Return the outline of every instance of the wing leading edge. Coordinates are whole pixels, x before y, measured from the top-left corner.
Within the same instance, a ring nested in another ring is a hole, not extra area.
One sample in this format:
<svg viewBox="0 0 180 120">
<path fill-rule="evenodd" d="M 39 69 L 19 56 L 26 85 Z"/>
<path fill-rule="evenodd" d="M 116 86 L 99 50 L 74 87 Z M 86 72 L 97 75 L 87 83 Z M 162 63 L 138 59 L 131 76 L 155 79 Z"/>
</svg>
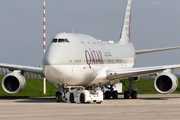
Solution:
<svg viewBox="0 0 180 120">
<path fill-rule="evenodd" d="M 140 76 L 152 74 L 160 73 L 164 71 L 165 70 L 169 69 L 173 70 L 171 71 L 180 70 L 180 64 L 176 64 L 178 65 L 172 65 L 162 66 L 146 67 L 134 68 L 122 69 L 116 68 L 114 69 L 110 69 L 106 70 L 107 77 L 106 78 L 111 81 L 114 80 L 118 79 L 122 79 L 127 78 Z"/>
<path fill-rule="evenodd" d="M 24 72 L 28 72 L 41 75 L 42 76 L 44 76 L 43 69 L 40 67 L 36 67 L 26 66 L 20 65 L 8 64 L 0 63 L 0 68 L 5 68 L 11 70 L 20 70 Z"/>
<path fill-rule="evenodd" d="M 180 46 L 176 46 L 178 47 L 172 47 L 162 48 L 154 49 L 140 50 L 136 50 L 136 54 L 141 54 L 155 52 L 168 50 L 179 49 L 180 49 Z"/>
</svg>

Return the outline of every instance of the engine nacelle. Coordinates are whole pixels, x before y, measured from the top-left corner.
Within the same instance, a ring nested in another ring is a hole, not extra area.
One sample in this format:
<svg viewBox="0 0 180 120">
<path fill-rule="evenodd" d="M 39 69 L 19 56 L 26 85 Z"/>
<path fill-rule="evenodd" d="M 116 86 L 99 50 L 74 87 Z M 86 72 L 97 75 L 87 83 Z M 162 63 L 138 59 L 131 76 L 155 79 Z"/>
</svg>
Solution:
<svg viewBox="0 0 180 120">
<path fill-rule="evenodd" d="M 21 73 L 21 71 L 17 71 L 19 70 L 15 71 L 6 75 L 3 79 L 2 82 L 2 87 L 5 92 L 9 94 L 16 94 L 22 91 L 24 88 L 26 84 L 26 81 L 24 77 Z"/>
<path fill-rule="evenodd" d="M 138 75 L 137 77 L 133 77 L 134 82 L 135 81 L 139 81 L 140 79 L 140 77 Z"/>
<path fill-rule="evenodd" d="M 164 71 L 166 72 L 163 72 L 157 76 L 154 82 L 155 89 L 160 93 L 163 94 L 167 94 L 172 93 L 175 89 L 176 91 L 176 89 L 178 85 L 178 80 L 176 76 L 170 72 Z"/>
</svg>

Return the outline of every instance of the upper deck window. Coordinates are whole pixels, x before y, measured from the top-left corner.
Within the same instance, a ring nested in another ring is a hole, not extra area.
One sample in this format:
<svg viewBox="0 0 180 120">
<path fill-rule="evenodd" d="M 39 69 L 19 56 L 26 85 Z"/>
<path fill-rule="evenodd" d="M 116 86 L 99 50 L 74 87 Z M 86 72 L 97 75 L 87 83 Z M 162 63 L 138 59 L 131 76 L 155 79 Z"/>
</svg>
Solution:
<svg viewBox="0 0 180 120">
<path fill-rule="evenodd" d="M 54 39 L 53 38 L 52 43 L 61 43 L 65 42 L 69 43 L 69 40 L 67 39 Z"/>
</svg>

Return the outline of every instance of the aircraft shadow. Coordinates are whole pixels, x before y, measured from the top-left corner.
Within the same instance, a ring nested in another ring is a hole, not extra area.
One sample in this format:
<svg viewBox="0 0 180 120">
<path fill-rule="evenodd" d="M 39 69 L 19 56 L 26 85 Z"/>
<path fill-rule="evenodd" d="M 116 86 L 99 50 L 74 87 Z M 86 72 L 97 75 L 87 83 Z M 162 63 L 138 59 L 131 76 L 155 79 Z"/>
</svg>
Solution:
<svg viewBox="0 0 180 120">
<path fill-rule="evenodd" d="M 29 96 L 0 96 L 0 99 L 7 100 L 22 99 L 29 98 Z"/>
<path fill-rule="evenodd" d="M 143 98 L 131 99 L 132 98 L 127 99 L 121 98 L 117 98 L 119 99 L 103 99 L 106 100 L 113 100 L 111 101 L 116 100 L 169 100 L 171 98 Z"/>
<path fill-rule="evenodd" d="M 27 96 L 21 96 L 11 97 L 3 96 L 5 97 L 1 97 L 0 100 L 2 99 L 3 100 L 15 100 L 15 102 L 20 103 L 56 103 L 55 97 L 46 97 L 34 98 L 30 98 Z M 106 100 L 111 101 L 126 100 L 151 100 L 149 101 L 154 100 L 164 100 L 175 99 L 179 99 L 180 97 L 171 96 L 170 98 L 170 96 L 164 97 L 153 97 L 147 96 L 149 97 L 145 96 L 146 97 L 141 96 L 136 99 L 130 99 L 132 98 L 128 99 L 124 99 L 123 96 L 120 95 L 118 99 L 104 99 L 106 102 Z M 87 104 L 86 102 L 85 104 Z"/>
<path fill-rule="evenodd" d="M 148 96 L 143 97 L 141 96 L 136 98 L 138 99 L 134 99 L 128 98 L 130 99 L 124 99 L 123 95 L 119 95 L 118 98 L 119 99 L 103 99 L 106 100 L 166 100 L 173 99 L 180 98 L 180 97 L 174 97 L 170 96 L 172 97 L 168 96 L 163 97 L 159 96 L 161 97 L 154 97 L 150 96 L 152 97 Z"/>
<path fill-rule="evenodd" d="M 23 103 L 55 103 L 56 102 L 55 97 L 51 97 L 47 98 L 48 97 L 44 98 L 43 97 L 41 98 L 24 98 L 18 101 L 14 101 L 16 102 Z"/>
</svg>

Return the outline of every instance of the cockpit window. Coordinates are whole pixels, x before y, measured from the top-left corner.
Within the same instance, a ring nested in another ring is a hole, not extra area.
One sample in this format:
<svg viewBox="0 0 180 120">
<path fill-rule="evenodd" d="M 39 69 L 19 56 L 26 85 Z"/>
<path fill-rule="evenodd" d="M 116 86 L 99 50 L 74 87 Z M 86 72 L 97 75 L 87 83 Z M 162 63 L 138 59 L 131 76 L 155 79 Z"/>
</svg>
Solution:
<svg viewBox="0 0 180 120">
<path fill-rule="evenodd" d="M 68 43 L 70 42 L 66 39 L 58 39 L 58 42 L 68 42 Z"/>
<path fill-rule="evenodd" d="M 56 43 L 57 41 L 57 39 L 53 39 L 52 42 L 52 43 Z"/>
<path fill-rule="evenodd" d="M 54 39 L 53 38 L 52 43 L 58 43 L 56 42 L 61 43 L 65 42 L 69 43 L 69 40 L 67 39 Z"/>
<path fill-rule="evenodd" d="M 69 43 L 69 40 L 68 39 L 64 39 L 66 40 L 64 41 Z"/>
</svg>

